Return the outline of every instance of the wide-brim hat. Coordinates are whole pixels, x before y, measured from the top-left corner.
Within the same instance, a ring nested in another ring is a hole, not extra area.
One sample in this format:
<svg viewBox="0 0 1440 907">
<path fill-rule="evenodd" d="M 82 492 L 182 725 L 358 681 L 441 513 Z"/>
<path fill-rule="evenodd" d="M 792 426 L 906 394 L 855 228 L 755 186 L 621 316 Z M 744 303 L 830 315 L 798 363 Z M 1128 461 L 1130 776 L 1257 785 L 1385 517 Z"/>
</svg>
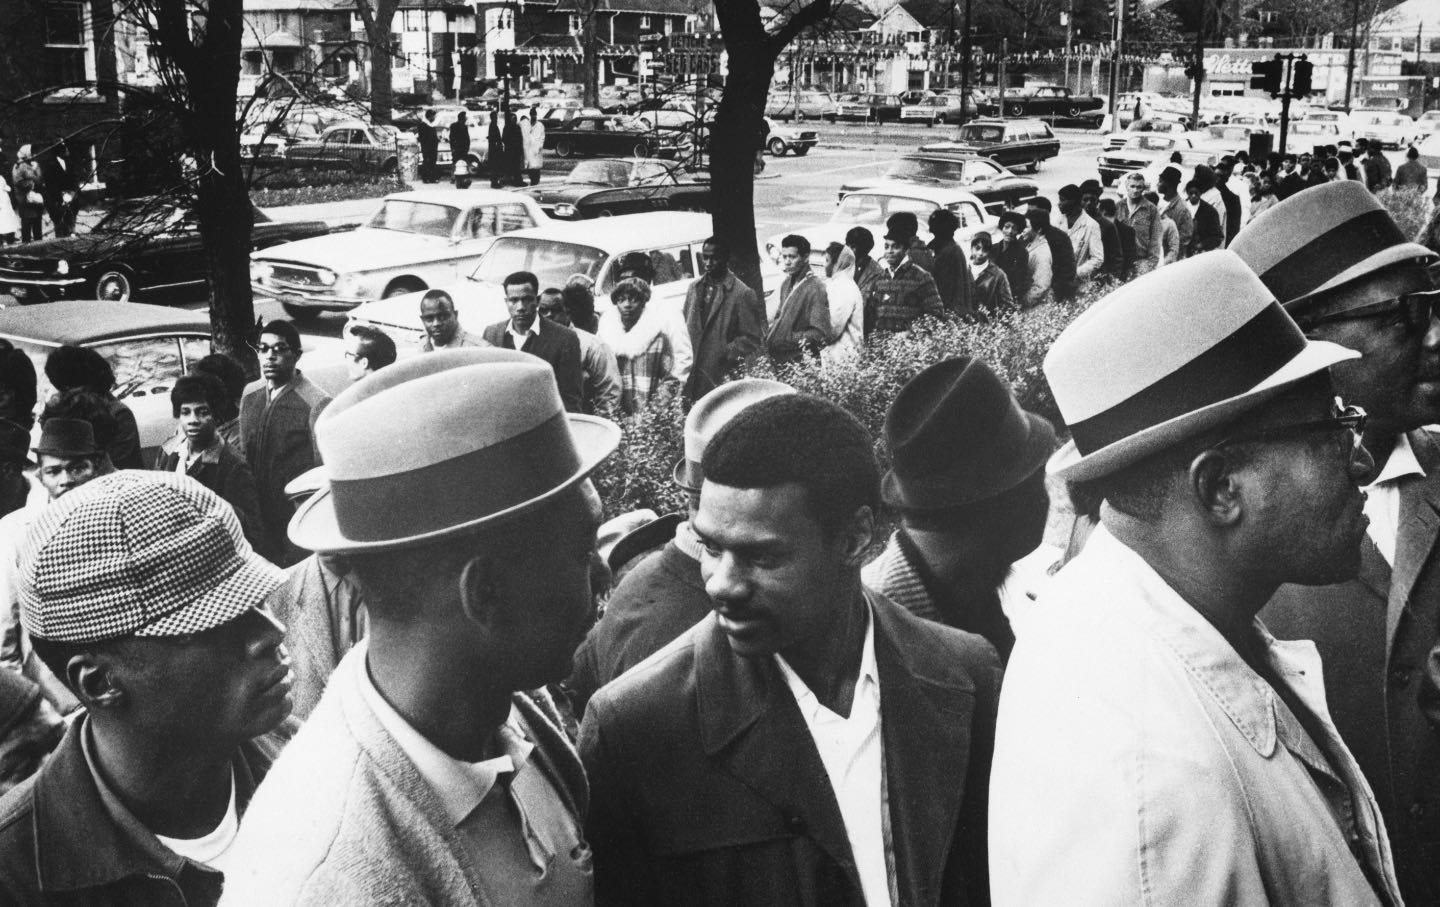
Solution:
<svg viewBox="0 0 1440 907">
<path fill-rule="evenodd" d="M 297 510 L 289 525 L 289 538 L 299 546 L 322 554 L 402 549 L 493 526 L 540 506 L 581 482 L 619 444 L 620 428 L 603 418 L 565 413 L 550 365 L 524 352 L 495 348 L 468 348 L 409 358 L 367 376 L 339 394 L 316 422 L 316 443 L 328 473 L 328 483 Z"/>
<path fill-rule="evenodd" d="M 675 464 L 671 477 L 682 489 L 694 493 L 698 492 L 703 482 L 702 460 L 707 446 L 716 433 L 742 411 L 755 403 L 776 396 L 796 393 L 795 388 L 781 382 L 766 379 L 744 378 L 718 385 L 694 404 L 687 415 L 683 430 L 684 457 Z"/>
<path fill-rule="evenodd" d="M 887 504 L 903 511 L 929 511 L 947 509 L 991 498 L 1017 486 L 1043 466 L 1056 447 L 1056 435 L 1048 420 L 1022 409 L 1009 386 L 980 359 L 957 357 L 927 367 L 901 389 L 887 414 L 883 433 L 893 464 L 882 480 L 882 497 Z"/>
<path fill-rule="evenodd" d="M 1232 252 L 1220 249 L 1174 263 L 1125 284 L 1083 313 L 1057 339 L 1043 362 L 1045 374 L 1072 437 L 1049 461 L 1049 472 L 1072 481 L 1090 481 L 1145 459 L 1194 436 L 1231 421 L 1300 381 L 1360 354 L 1332 343 L 1308 340 L 1256 275 Z"/>
<path fill-rule="evenodd" d="M 87 457 L 99 455 L 103 450 L 96 442 L 92 425 L 88 421 L 56 417 L 46 420 L 42 425 L 40 438 L 34 449 L 36 453 L 59 457 Z"/>
<path fill-rule="evenodd" d="M 1227 247 L 1257 274 L 1272 294 L 1293 314 L 1307 313 L 1312 297 L 1390 267 L 1405 263 L 1427 264 L 1437 259 L 1436 253 L 1408 239 L 1386 209 L 1362 183 L 1346 179 L 1304 189 L 1260 214 Z"/>
</svg>

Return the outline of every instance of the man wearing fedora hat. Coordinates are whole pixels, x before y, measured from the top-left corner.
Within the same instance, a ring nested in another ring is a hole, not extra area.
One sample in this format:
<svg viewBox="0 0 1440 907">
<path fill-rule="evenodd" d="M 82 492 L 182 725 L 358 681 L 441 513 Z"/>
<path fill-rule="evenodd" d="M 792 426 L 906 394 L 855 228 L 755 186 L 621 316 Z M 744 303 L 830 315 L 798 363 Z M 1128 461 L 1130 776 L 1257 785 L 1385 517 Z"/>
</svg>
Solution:
<svg viewBox="0 0 1440 907">
<path fill-rule="evenodd" d="M 1386 830 L 1374 795 L 1327 713 L 1321 662 L 1312 643 L 1276 641 L 1255 615 L 1282 583 L 1328 584 L 1355 576 L 1366 523 L 1358 483 L 1374 464 L 1359 442 L 1365 414 L 1338 399 L 1328 369 L 1358 355 L 1334 344 L 1307 340 L 1257 277 L 1231 251 L 1216 251 L 1143 275 L 1105 298 L 1061 333 L 1044 361 L 1044 371 L 1073 437 L 1049 463 L 1052 474 L 1095 487 L 1104 499 L 1100 521 L 1082 551 L 1056 575 L 1021 624 L 1001 695 L 990 803 L 991 890 L 996 905 L 1183 904 L 1369 905 L 1401 903 Z"/>
<path fill-rule="evenodd" d="M 862 572 L 867 585 L 916 614 L 982 636 L 995 647 L 1003 664 L 1008 658 L 1016 638 L 1001 607 L 1000 589 L 1013 563 L 1036 549 L 1042 540 L 1049 504 L 1043 466 L 1055 447 L 1055 434 L 1047 419 L 1022 410 L 1008 386 L 981 360 L 958 356 L 927 368 L 903 387 L 887 414 L 884 437 L 894 463 L 882 482 L 883 501 L 901 514 L 901 526 L 892 534 L 884 552 Z"/>
<path fill-rule="evenodd" d="M 698 510 L 703 479 L 702 460 L 706 445 L 723 426 L 748 407 L 771 397 L 796 393 L 789 385 L 765 379 L 745 378 L 722 384 L 695 403 L 684 423 L 684 457 L 674 466 L 674 483 L 686 493 L 687 515 L 641 527 L 634 535 L 661 547 L 646 557 L 617 585 L 600 620 L 596 622 L 575 654 L 574 668 L 567 686 L 578 714 L 595 691 L 665 646 L 711 613 L 712 605 L 700 573 L 701 547 L 689 524 Z"/>
<path fill-rule="evenodd" d="M 987 902 L 984 815 L 993 711 L 1001 670 L 992 648 L 980 638 L 920 619 L 861 584 L 860 565 L 873 536 L 880 481 L 872 440 L 860 424 L 832 402 L 790 393 L 753 403 L 720 429 L 704 452 L 702 494 L 693 527 L 702 544 L 701 571 L 715 614 L 594 695 L 581 726 L 580 748 L 592 785 L 591 839 L 595 854 L 597 903 L 632 905 L 949 905 Z"/>
<path fill-rule="evenodd" d="M 482 347 L 408 358 L 351 386 L 339 395 L 316 425 L 329 483 L 298 509 L 289 529 L 295 543 L 314 552 L 343 554 L 367 610 L 368 635 L 343 658 L 306 724 L 258 794 L 240 838 L 225 904 L 582 904 L 591 901 L 590 854 L 581 830 L 588 795 L 583 771 L 564 734 L 526 693 L 564 677 L 591 611 L 590 570 L 601 507 L 587 476 L 619 443 L 619 427 L 595 417 L 565 412 L 550 365 L 519 351 Z"/>
<path fill-rule="evenodd" d="M 129 904 L 214 905 L 233 865 L 235 834 L 255 790 L 296 725 L 290 721 L 290 675 L 281 626 L 262 609 L 264 598 L 280 583 L 280 570 L 251 551 L 232 509 L 194 479 L 172 473 L 126 470 L 97 479 L 61 497 L 37 517 L 21 550 L 18 570 L 23 620 L 38 655 L 85 706 L 42 771 L 0 800 L 0 901 L 8 905 Z"/>
<path fill-rule="evenodd" d="M 1338 364 L 1333 371 L 1339 394 L 1368 412 L 1364 442 L 1378 466 L 1365 489 L 1369 522 L 1358 576 L 1328 587 L 1283 586 L 1261 616 L 1282 637 L 1314 640 L 1324 661 L 1327 701 L 1341 735 L 1354 752 L 1381 805 L 1394 848 L 1398 873 L 1407 904 L 1440 904 L 1440 738 L 1427 726 L 1419 702 L 1424 665 L 1440 634 L 1440 435 L 1423 427 L 1440 422 L 1440 326 L 1433 318 L 1438 293 L 1428 268 L 1437 256 L 1407 238 L 1372 194 L 1356 181 L 1346 180 L 1303 191 L 1259 216 L 1231 246 L 1283 303 L 1308 336 L 1359 351 L 1363 358 Z"/>
</svg>

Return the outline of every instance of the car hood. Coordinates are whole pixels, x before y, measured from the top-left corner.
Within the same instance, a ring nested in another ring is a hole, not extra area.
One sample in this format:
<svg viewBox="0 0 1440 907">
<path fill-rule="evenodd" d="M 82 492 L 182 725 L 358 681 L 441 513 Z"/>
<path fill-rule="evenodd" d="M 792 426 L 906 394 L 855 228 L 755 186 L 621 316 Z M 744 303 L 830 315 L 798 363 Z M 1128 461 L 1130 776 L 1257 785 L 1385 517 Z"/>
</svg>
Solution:
<svg viewBox="0 0 1440 907">
<path fill-rule="evenodd" d="M 395 265 L 448 257 L 454 247 L 448 238 L 377 229 L 362 226 L 352 231 L 313 237 L 280 245 L 252 254 L 252 259 L 258 261 L 289 261 L 326 268 L 344 273 L 381 269 Z"/>
<path fill-rule="evenodd" d="M 0 248 L 0 261 L 11 260 L 56 260 L 83 261 L 103 256 L 124 243 L 137 243 L 150 238 L 138 234 L 131 236 L 120 236 L 92 233 L 59 238 L 51 238 Z"/>
<path fill-rule="evenodd" d="M 597 183 L 581 182 L 566 182 L 545 185 L 526 189 L 524 193 L 529 195 L 542 205 L 553 205 L 559 203 L 573 202 L 595 192 L 614 188 L 618 188 Z"/>
</svg>

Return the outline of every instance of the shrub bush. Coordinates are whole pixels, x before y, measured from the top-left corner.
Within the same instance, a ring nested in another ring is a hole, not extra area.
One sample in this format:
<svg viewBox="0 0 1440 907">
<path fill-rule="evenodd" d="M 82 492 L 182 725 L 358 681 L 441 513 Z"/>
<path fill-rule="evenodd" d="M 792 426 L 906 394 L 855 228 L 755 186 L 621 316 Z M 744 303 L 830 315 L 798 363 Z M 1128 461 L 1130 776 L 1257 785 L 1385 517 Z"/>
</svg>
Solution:
<svg viewBox="0 0 1440 907">
<path fill-rule="evenodd" d="M 377 199 L 387 194 L 409 188 L 392 176 L 356 173 L 333 169 L 299 169 L 257 168 L 251 174 L 251 198 L 260 208 L 371 198 Z"/>
<path fill-rule="evenodd" d="M 1431 212 L 1431 203 L 1428 193 L 1405 190 L 1388 189 L 1378 194 L 1378 198 L 1390 213 L 1406 236 L 1424 242 L 1421 238 L 1426 231 Z"/>
</svg>

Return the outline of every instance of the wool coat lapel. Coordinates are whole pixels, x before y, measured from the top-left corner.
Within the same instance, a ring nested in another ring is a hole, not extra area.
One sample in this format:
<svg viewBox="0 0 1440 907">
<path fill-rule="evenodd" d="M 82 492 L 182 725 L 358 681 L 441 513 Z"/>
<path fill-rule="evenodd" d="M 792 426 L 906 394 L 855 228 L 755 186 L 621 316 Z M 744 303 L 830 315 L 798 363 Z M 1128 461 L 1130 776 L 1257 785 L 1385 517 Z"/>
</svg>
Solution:
<svg viewBox="0 0 1440 907">
<path fill-rule="evenodd" d="M 1427 476 L 1407 479 L 1401 487 L 1401 506 L 1394 568 L 1390 577 L 1386 629 L 1387 646 L 1393 643 L 1402 613 L 1409 604 L 1411 594 L 1422 571 L 1430 559 L 1440 530 L 1440 480 L 1436 477 L 1440 468 L 1440 449 L 1428 432 L 1421 430 L 1409 434 L 1413 452 Z"/>
</svg>

